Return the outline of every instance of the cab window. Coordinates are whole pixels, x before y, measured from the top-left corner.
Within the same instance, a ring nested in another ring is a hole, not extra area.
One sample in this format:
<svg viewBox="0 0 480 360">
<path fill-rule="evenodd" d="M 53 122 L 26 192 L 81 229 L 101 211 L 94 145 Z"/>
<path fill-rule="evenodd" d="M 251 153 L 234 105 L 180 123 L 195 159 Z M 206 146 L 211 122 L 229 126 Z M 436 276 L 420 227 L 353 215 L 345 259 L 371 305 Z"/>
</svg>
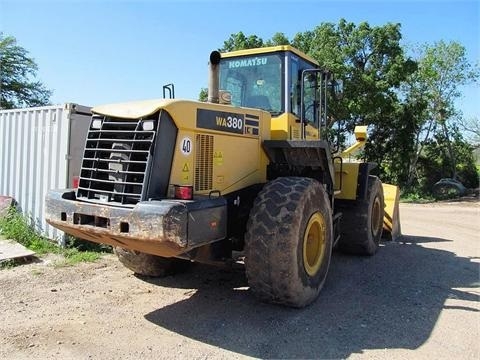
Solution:
<svg viewBox="0 0 480 360">
<path fill-rule="evenodd" d="M 220 89 L 230 91 L 233 105 L 247 107 L 262 109 L 274 113 L 281 113 L 284 111 L 283 107 L 282 94 L 283 70 L 282 72 L 283 62 L 282 58 L 279 54 L 261 55 L 262 54 L 235 58 L 223 58 L 220 64 Z"/>
<path fill-rule="evenodd" d="M 315 66 L 292 54 L 290 60 L 290 83 L 289 87 L 290 91 L 290 104 L 291 112 L 299 118 L 301 117 L 301 112 L 300 108 L 301 102 L 301 89 L 300 87 L 302 79 L 302 71 L 315 68 Z M 307 76 L 303 79 L 304 93 L 304 119 L 311 123 L 315 123 L 315 111 L 316 107 L 315 104 L 316 96 L 315 92 L 318 91 L 316 85 L 316 80 L 314 76 Z M 317 98 L 318 100 L 318 93 Z"/>
</svg>

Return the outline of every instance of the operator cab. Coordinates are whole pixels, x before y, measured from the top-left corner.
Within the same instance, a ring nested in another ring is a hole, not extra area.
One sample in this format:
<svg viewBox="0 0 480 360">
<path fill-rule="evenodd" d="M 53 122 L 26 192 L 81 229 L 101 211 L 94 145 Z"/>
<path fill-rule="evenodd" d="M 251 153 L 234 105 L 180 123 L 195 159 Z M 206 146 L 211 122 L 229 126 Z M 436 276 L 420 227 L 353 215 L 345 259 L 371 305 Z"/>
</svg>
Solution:
<svg viewBox="0 0 480 360">
<path fill-rule="evenodd" d="M 261 109 L 269 112 L 272 116 L 272 138 L 281 139 L 306 138 L 320 138 L 321 127 L 327 127 L 327 93 L 332 89 L 341 92 L 341 83 L 333 81 L 333 76 L 327 71 L 320 69 L 319 64 L 311 57 L 290 46 L 277 46 L 270 47 L 236 51 L 222 54 L 220 62 L 219 89 L 228 91 L 231 96 L 231 104 L 237 106 Z"/>
</svg>

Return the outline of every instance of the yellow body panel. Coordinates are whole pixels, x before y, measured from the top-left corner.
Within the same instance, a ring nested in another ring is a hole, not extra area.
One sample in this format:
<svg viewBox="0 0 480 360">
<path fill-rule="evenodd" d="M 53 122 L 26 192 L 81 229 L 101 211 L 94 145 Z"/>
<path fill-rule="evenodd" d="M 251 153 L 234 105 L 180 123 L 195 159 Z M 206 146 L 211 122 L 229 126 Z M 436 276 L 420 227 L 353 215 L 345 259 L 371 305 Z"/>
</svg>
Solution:
<svg viewBox="0 0 480 360">
<path fill-rule="evenodd" d="M 284 113 L 277 117 L 273 117 L 271 121 L 271 140 L 297 140 L 301 139 L 301 124 L 297 116 L 296 116 L 291 113 Z M 308 124 L 305 129 L 306 133 L 306 140 L 319 140 L 319 133 L 318 129 Z"/>
<path fill-rule="evenodd" d="M 195 180 L 205 166 L 211 168 L 213 172 L 206 171 L 211 177 L 211 185 L 201 189 L 196 189 L 194 193 L 207 194 L 214 190 L 220 191 L 224 195 L 233 191 L 239 190 L 254 184 L 266 182 L 266 169 L 268 160 L 261 146 L 262 140 L 270 138 L 270 114 L 266 111 L 233 107 L 228 105 L 223 105 L 189 101 L 174 101 L 163 108 L 171 115 L 179 129 L 172 167 L 170 185 L 195 185 Z M 258 136 L 252 133 L 238 134 L 217 130 L 197 127 L 197 109 L 209 110 L 215 112 L 233 114 L 237 114 L 245 120 L 249 116 L 258 117 Z M 202 136 L 209 139 L 208 156 L 202 153 L 197 142 Z M 182 151 L 184 141 L 190 141 L 192 145 L 189 152 Z"/>
<path fill-rule="evenodd" d="M 288 139 L 290 138 L 290 124 L 295 121 L 293 114 L 288 113 L 284 113 L 279 116 L 272 119 L 271 124 L 271 139 L 277 140 Z"/>
<path fill-rule="evenodd" d="M 335 197 L 336 199 L 353 200 L 357 199 L 357 189 L 359 169 L 360 163 L 356 162 L 344 162 L 341 167 L 341 172 L 340 169 L 340 164 L 337 162 L 335 162 L 335 190 L 337 191 Z"/>
<path fill-rule="evenodd" d="M 356 140 L 356 143 L 345 150 L 340 154 L 343 160 L 341 167 L 339 162 L 335 162 L 335 188 L 336 192 L 335 199 L 354 200 L 357 198 L 357 190 L 358 178 L 360 162 L 356 161 L 350 159 L 351 154 L 364 146 L 367 138 L 367 126 L 356 126 L 354 131 Z"/>
</svg>

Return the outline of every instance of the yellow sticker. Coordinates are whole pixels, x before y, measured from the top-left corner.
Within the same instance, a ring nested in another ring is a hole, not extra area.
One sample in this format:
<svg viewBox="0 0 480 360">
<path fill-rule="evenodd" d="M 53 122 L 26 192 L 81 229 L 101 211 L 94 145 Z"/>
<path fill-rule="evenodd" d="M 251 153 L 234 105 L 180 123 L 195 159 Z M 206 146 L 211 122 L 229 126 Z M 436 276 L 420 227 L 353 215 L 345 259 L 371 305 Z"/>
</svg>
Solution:
<svg viewBox="0 0 480 360">
<path fill-rule="evenodd" d="M 182 183 L 185 184 L 189 183 L 190 179 L 190 174 L 191 176 L 190 170 L 191 166 L 190 163 L 187 162 L 183 164 L 182 171 L 182 176 L 181 174 Z"/>
<path fill-rule="evenodd" d="M 214 162 L 215 165 L 219 166 L 223 165 L 223 152 L 221 151 L 215 151 L 213 156 Z"/>
</svg>

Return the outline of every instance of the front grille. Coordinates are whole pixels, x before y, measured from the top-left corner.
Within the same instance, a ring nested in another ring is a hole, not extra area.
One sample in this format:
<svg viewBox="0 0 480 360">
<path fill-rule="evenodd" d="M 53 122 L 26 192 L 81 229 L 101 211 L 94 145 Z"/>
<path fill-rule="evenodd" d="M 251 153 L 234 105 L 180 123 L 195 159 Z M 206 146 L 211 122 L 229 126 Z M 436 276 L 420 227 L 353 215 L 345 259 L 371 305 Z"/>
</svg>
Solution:
<svg viewBox="0 0 480 360">
<path fill-rule="evenodd" d="M 154 121 L 153 130 L 143 130 L 143 120 L 122 120 L 107 117 L 103 119 L 99 118 L 92 118 L 92 125 L 95 121 L 102 126 L 98 129 L 90 128 L 87 138 L 80 176 L 79 186 L 77 192 L 77 198 L 95 202 L 107 202 L 123 206 L 133 205 L 142 200 L 143 191 L 147 180 L 147 171 L 152 147 L 154 143 L 157 120 L 148 120 L 149 122 Z"/>
</svg>

